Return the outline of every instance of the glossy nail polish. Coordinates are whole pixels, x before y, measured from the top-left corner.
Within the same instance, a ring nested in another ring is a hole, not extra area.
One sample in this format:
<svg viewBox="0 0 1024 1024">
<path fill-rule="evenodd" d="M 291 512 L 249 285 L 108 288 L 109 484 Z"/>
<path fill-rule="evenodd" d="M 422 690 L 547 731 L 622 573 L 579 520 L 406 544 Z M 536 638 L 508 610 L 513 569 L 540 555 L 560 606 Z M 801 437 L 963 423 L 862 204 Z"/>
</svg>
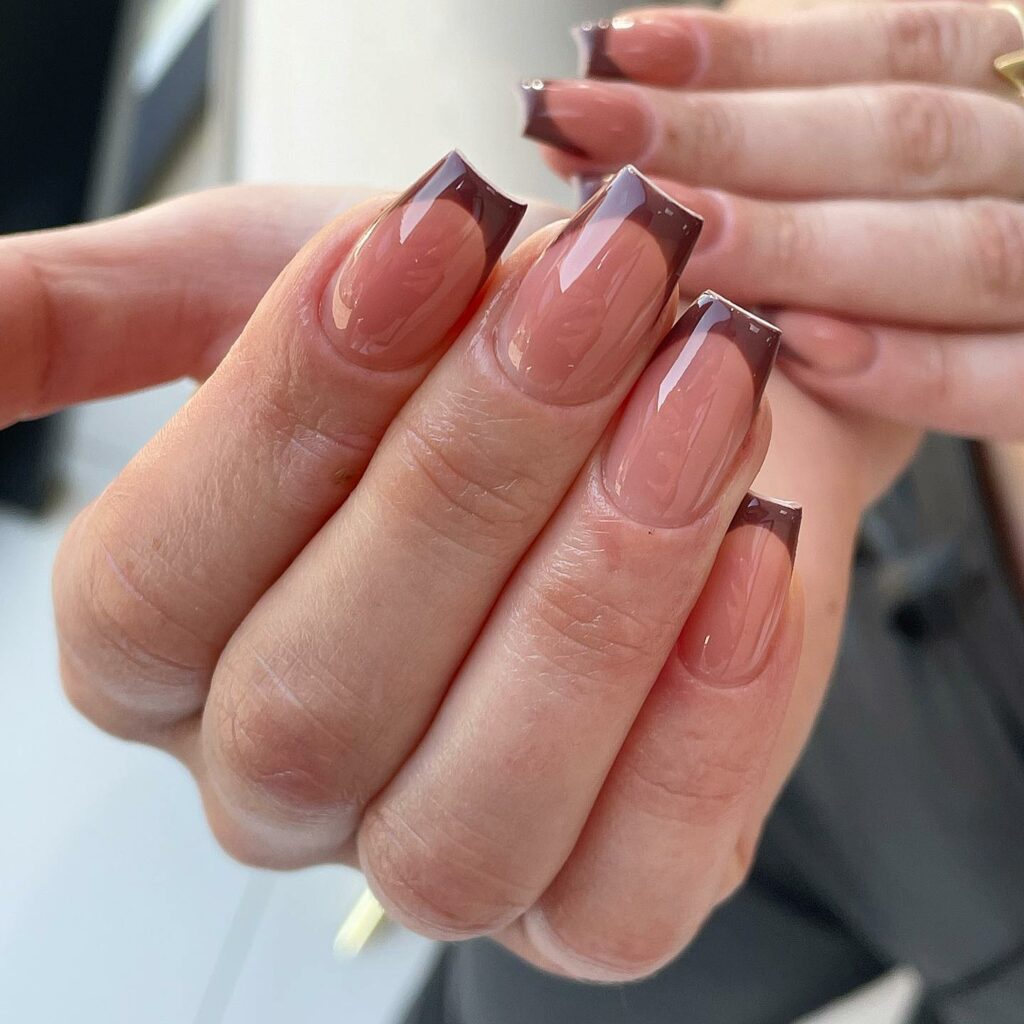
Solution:
<svg viewBox="0 0 1024 1024">
<path fill-rule="evenodd" d="M 666 338 L 661 351 L 643 374 L 627 404 L 606 455 L 604 473 L 606 489 L 619 507 L 637 521 L 664 527 L 678 527 L 694 521 L 711 506 L 751 426 L 778 349 L 779 329 L 711 292 L 706 292 L 687 310 Z"/>
<path fill-rule="evenodd" d="M 655 85 L 678 86 L 691 85 L 700 75 L 706 63 L 704 38 L 699 26 L 692 18 L 679 16 L 674 12 L 664 12 L 652 17 L 621 17 L 584 22 L 573 30 L 580 61 L 579 73 L 584 76 L 613 79 L 633 79 Z"/>
<path fill-rule="evenodd" d="M 702 595 L 691 614 L 677 646 L 677 654 L 690 672 L 703 679 L 722 685 L 735 685 L 751 679 L 763 664 L 780 619 L 789 590 L 802 515 L 800 505 L 748 494 L 739 508 L 720 549 Z"/>
<path fill-rule="evenodd" d="M 496 353 L 508 376 L 527 393 L 551 402 L 574 404 L 593 400 L 607 393 L 644 344 L 653 347 L 651 332 L 672 293 L 697 238 L 702 221 L 662 192 L 634 168 L 626 167 L 600 189 L 551 242 L 523 278 L 510 305 L 495 329 Z"/>
<path fill-rule="evenodd" d="M 436 347 L 455 324 L 500 257 L 527 209 L 496 190 L 457 152 L 451 152 L 384 210 L 360 239 L 330 282 L 320 313 L 325 330 L 334 345 L 359 365 L 388 370 L 415 364 Z"/>
<path fill-rule="evenodd" d="M 553 146 L 568 155 L 613 170 L 629 162 L 640 162 L 654 146 L 656 135 L 654 113 L 640 91 L 629 86 L 598 82 L 530 80 L 522 84 L 523 118 L 522 132 L 527 137 Z"/>
</svg>

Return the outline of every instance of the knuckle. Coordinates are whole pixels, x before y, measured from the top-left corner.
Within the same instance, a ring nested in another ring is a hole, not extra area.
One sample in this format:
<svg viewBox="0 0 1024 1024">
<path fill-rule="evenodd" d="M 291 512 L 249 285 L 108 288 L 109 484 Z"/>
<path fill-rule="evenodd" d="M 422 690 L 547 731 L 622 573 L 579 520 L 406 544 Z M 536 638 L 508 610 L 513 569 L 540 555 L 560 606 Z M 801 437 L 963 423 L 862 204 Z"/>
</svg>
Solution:
<svg viewBox="0 0 1024 1024">
<path fill-rule="evenodd" d="M 345 409 L 345 418 L 339 422 L 338 409 L 321 407 L 317 399 L 303 394 L 309 387 L 305 373 L 285 371 L 270 387 L 253 389 L 252 415 L 260 424 L 254 435 L 272 439 L 264 450 L 270 462 L 269 473 L 298 509 L 305 506 L 317 514 L 322 514 L 324 480 L 346 490 L 351 488 L 369 461 L 380 440 L 380 430 L 368 424 L 362 430 L 351 408 Z M 335 393 L 334 389 L 326 388 L 326 394 Z"/>
<path fill-rule="evenodd" d="M 886 135 L 893 165 L 900 176 L 929 181 L 943 174 L 948 168 L 960 145 L 970 149 L 972 137 L 976 135 L 974 118 L 963 103 L 956 101 L 947 91 L 936 88 L 910 87 L 896 87 L 889 90 L 883 104 Z"/>
<path fill-rule="evenodd" d="M 292 820 L 309 821 L 328 818 L 357 803 L 358 779 L 348 771 L 357 765 L 355 714 L 340 711 L 330 685 L 314 681 L 317 677 L 296 657 L 284 653 L 272 661 L 249 649 L 243 658 L 231 648 L 219 664 L 214 678 L 207 727 L 212 731 L 218 762 L 266 812 Z"/>
<path fill-rule="evenodd" d="M 1001 302 L 1012 301 L 1018 308 L 1024 295 L 1024 213 L 1017 204 L 995 200 L 978 199 L 967 202 L 968 245 L 965 250 L 969 270 L 986 296 Z"/>
<path fill-rule="evenodd" d="M 745 140 L 741 121 L 731 103 L 712 96 L 688 96 L 679 98 L 678 116 L 668 119 L 664 127 L 666 148 L 671 152 L 684 154 L 687 168 L 697 177 L 718 171 L 722 165 L 741 159 L 745 148 Z"/>
<path fill-rule="evenodd" d="M 923 5 L 890 5 L 876 10 L 874 15 L 882 21 L 883 35 L 887 43 L 886 57 L 889 76 L 896 80 L 933 80 L 936 75 L 952 65 L 960 51 L 961 19 L 947 11 Z"/>
<path fill-rule="evenodd" d="M 702 828 L 718 825 L 729 818 L 754 790 L 761 776 L 760 764 L 741 754 L 734 761 L 722 756 L 698 755 L 692 752 L 707 746 L 707 737 L 692 737 L 693 742 L 686 746 L 691 752 L 684 764 L 671 750 L 661 749 L 654 742 L 635 748 L 635 755 L 625 763 L 619 784 L 630 802 L 655 819 Z"/>
<path fill-rule="evenodd" d="M 12 393 L 23 397 L 22 407 L 4 410 L 5 421 L 47 410 L 52 404 L 53 379 L 60 365 L 57 355 L 63 339 L 58 330 L 60 323 L 48 275 L 42 264 L 13 240 L 5 240 L 0 247 L 0 275 L 5 283 L 5 294 L 17 301 L 6 300 L 0 315 L 0 332 L 3 336 L 6 350 L 5 375 L 15 374 L 19 386 L 14 388 Z"/>
<path fill-rule="evenodd" d="M 409 417 L 401 417 L 396 442 L 399 457 L 412 472 L 415 486 L 390 493 L 391 500 L 400 506 L 399 511 L 425 528 L 432 535 L 465 548 L 474 554 L 489 558 L 506 550 L 509 534 L 530 519 L 541 486 L 526 473 L 508 463 L 499 450 L 502 441 L 485 434 L 463 433 L 457 442 L 447 417 L 438 421 L 446 424 L 435 431 Z"/>
<path fill-rule="evenodd" d="M 499 849 L 498 844 L 445 814 L 443 822 L 435 819 L 419 828 L 401 812 L 383 803 L 368 810 L 360 830 L 359 846 L 363 867 L 378 893 L 399 919 L 421 934 L 444 939 L 467 938 L 496 932 L 522 915 L 536 896 L 528 885 L 511 877 L 508 854 Z"/>
<path fill-rule="evenodd" d="M 588 591 L 580 581 L 579 567 L 564 566 L 551 569 L 543 576 L 526 582 L 530 599 L 523 601 L 524 623 L 529 622 L 528 646 L 557 668 L 563 677 L 577 680 L 589 690 L 601 678 L 620 679 L 623 673 L 646 665 L 651 660 L 664 626 L 645 613 L 626 606 L 626 601 L 615 602 L 606 594 Z"/>
<path fill-rule="evenodd" d="M 817 254 L 820 249 L 819 224 L 808 203 L 801 207 L 791 204 L 777 204 L 772 209 L 772 230 L 764 232 L 761 237 L 762 243 L 769 247 L 767 263 L 772 269 L 772 273 L 782 280 L 799 280 L 804 276 L 808 267 L 817 265 Z"/>
<path fill-rule="evenodd" d="M 141 732 L 162 724 L 170 725 L 195 712 L 202 703 L 216 652 L 200 637 L 177 622 L 153 597 L 147 578 L 147 559 L 124 545 L 125 530 L 101 531 L 90 518 L 78 522 L 62 544 L 54 569 L 56 627 L 64 664 L 65 687 L 73 704 L 91 718 L 94 709 L 110 703 L 136 718 Z"/>
</svg>

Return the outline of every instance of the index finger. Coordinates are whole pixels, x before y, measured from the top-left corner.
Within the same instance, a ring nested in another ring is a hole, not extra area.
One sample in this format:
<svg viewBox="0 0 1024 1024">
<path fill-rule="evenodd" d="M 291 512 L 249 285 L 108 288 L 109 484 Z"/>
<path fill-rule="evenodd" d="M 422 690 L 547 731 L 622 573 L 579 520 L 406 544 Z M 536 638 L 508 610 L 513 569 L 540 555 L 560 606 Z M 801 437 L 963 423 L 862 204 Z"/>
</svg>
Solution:
<svg viewBox="0 0 1024 1024">
<path fill-rule="evenodd" d="M 607 20 L 585 22 L 573 31 L 580 51 L 581 73 L 592 77 L 621 78 L 657 85 L 697 88 L 745 88 L 792 87 L 861 82 L 918 81 L 1004 91 L 1008 88 L 992 67 L 996 56 L 1024 47 L 1020 27 L 1011 13 L 988 5 L 959 2 L 913 3 L 821 7 L 776 18 L 731 15 L 694 8 L 636 9 Z"/>
<path fill-rule="evenodd" d="M 333 213 L 357 201 L 356 189 L 245 186 L 219 189 L 183 197 L 128 215 L 90 225 L 8 236 L 0 240 L 0 350 L 5 368 L 0 376 L 0 426 L 36 417 L 73 403 L 123 393 L 187 376 L 206 377 L 238 335 L 275 276 Z"/>
</svg>

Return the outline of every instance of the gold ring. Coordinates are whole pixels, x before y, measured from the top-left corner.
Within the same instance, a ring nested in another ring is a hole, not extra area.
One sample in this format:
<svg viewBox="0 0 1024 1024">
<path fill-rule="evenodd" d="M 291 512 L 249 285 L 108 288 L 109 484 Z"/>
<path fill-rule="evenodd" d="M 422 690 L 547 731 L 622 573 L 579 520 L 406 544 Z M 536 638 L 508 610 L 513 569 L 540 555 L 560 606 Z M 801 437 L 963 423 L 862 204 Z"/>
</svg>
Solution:
<svg viewBox="0 0 1024 1024">
<path fill-rule="evenodd" d="M 1024 9 L 1015 3 L 1007 2 L 996 2 L 989 5 L 994 9 L 1004 11 L 1014 17 L 1022 33 L 1022 48 L 1017 50 L 1006 53 L 996 58 L 994 62 L 994 67 L 997 72 L 1014 86 L 1024 97 Z"/>
</svg>

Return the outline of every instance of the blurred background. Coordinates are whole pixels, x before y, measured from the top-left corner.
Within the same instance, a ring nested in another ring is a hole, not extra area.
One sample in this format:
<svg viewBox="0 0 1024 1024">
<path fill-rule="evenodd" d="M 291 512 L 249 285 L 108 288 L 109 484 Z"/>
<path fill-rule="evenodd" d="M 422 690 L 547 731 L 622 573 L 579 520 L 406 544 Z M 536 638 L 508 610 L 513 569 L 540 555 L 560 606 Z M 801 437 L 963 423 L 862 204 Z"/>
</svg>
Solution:
<svg viewBox="0 0 1024 1024">
<path fill-rule="evenodd" d="M 431 943 L 390 927 L 357 958 L 340 962 L 331 955 L 334 931 L 362 887 L 359 875 L 334 867 L 280 876 L 236 866 L 209 839 L 192 785 L 181 767 L 152 750 L 121 744 L 96 731 L 65 706 L 58 684 L 48 576 L 58 540 L 76 511 L 95 496 L 191 393 L 183 383 L 0 431 L 0 748 L 8 780 L 0 799 L 6 834 L 0 849 L 0 1020 L 94 1024 L 261 1024 L 288 1019 L 390 1024 L 399 1018 L 436 953 Z M 152 200 L 228 181 L 347 183 L 399 187 L 457 144 L 485 174 L 513 193 L 569 203 L 569 190 L 546 172 L 533 147 L 518 138 L 514 86 L 522 76 L 572 74 L 576 62 L 567 27 L 620 6 L 598 0 L 425 0 L 221 0 L 0 0 L 0 232 L 31 230 L 114 214 Z M 815 1020 L 825 1024 L 885 1024 L 901 1020 L 915 988 L 913 977 L 900 972 Z"/>
</svg>

